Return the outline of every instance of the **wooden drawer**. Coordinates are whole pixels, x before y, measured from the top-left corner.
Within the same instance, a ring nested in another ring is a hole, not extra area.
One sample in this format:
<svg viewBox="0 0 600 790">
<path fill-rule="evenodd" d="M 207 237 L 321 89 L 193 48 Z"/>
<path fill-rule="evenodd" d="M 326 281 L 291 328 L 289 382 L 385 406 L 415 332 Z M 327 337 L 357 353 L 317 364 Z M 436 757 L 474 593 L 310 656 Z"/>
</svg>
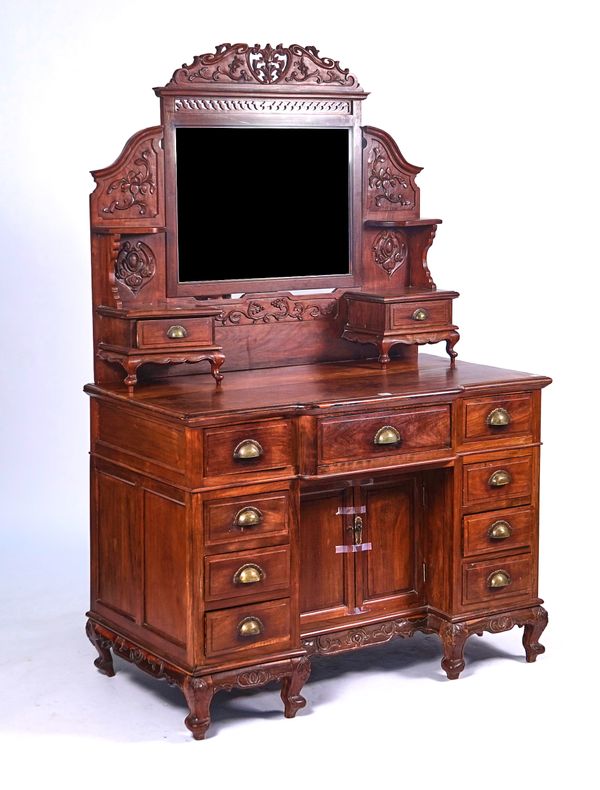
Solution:
<svg viewBox="0 0 600 790">
<path fill-rule="evenodd" d="M 465 465 L 463 469 L 463 503 L 465 507 L 474 507 L 478 509 L 490 509 L 503 504 L 511 505 L 511 500 L 521 500 L 520 504 L 526 504 L 530 500 L 532 483 L 532 455 L 528 453 L 522 456 L 510 457 L 500 457 L 490 461 Z"/>
<path fill-rule="evenodd" d="M 476 562 L 464 562 L 463 567 L 462 602 L 466 606 L 476 606 L 481 603 L 489 607 L 493 602 L 498 600 L 503 601 L 512 597 L 530 598 L 534 595 L 533 564 L 532 555 L 528 553 L 499 559 Z M 505 579 L 509 582 L 507 586 L 493 587 L 491 582 L 499 574 L 503 574 Z"/>
<path fill-rule="evenodd" d="M 412 302 L 392 305 L 390 316 L 390 328 L 395 330 L 402 329 L 417 331 L 434 326 L 451 324 L 452 315 L 452 300 L 427 301 L 422 303 Z"/>
<path fill-rule="evenodd" d="M 215 601 L 227 599 L 240 599 L 262 595 L 268 596 L 277 591 L 286 591 L 289 595 L 290 573 L 290 552 L 289 545 L 265 549 L 256 549 L 244 552 L 237 552 L 233 554 L 215 555 L 205 558 L 205 601 Z"/>
<path fill-rule="evenodd" d="M 464 414 L 463 433 L 465 441 L 473 441 L 502 438 L 506 436 L 529 435 L 533 433 L 533 410 L 531 393 L 519 394 L 491 397 L 468 399 L 464 401 Z"/>
<path fill-rule="evenodd" d="M 359 459 L 385 459 L 390 456 L 449 447 L 451 443 L 450 432 L 450 406 L 434 406 L 411 410 L 400 410 L 370 414 L 359 414 L 336 418 L 323 418 L 319 424 L 319 463 L 349 462 Z M 375 438 L 378 431 L 389 427 L 398 434 L 400 441 L 395 444 L 375 444 Z"/>
<path fill-rule="evenodd" d="M 477 555 L 531 546 L 533 530 L 533 513 L 530 507 L 499 510 L 482 514 L 468 516 L 464 518 L 463 541 L 463 548 L 464 556 Z"/>
<path fill-rule="evenodd" d="M 219 547 L 221 551 L 226 551 L 228 543 L 233 551 L 250 546 L 273 545 L 287 542 L 289 538 L 289 521 L 290 495 L 288 490 L 274 490 L 270 492 L 251 493 L 208 500 L 204 502 L 204 521 L 205 545 L 208 550 Z"/>
<path fill-rule="evenodd" d="M 216 657 L 224 654 L 252 652 L 256 651 L 267 652 L 289 648 L 291 644 L 291 606 L 289 598 L 279 600 L 211 612 L 205 614 L 206 652 L 207 657 Z M 241 628 L 256 625 L 257 633 L 250 633 L 244 636 L 240 633 Z"/>
<path fill-rule="evenodd" d="M 160 347 L 177 348 L 182 347 L 211 345 L 213 341 L 213 318 L 189 318 L 178 321 L 176 315 L 169 319 L 143 320 L 137 322 L 137 345 L 139 349 Z M 170 337 L 169 333 L 176 335 L 183 335 L 183 337 Z"/>
<path fill-rule="evenodd" d="M 216 477 L 226 475 L 236 475 L 246 478 L 254 472 L 293 466 L 294 455 L 293 431 L 289 419 L 236 425 L 231 427 L 206 429 L 204 435 L 204 473 L 206 477 Z"/>
</svg>

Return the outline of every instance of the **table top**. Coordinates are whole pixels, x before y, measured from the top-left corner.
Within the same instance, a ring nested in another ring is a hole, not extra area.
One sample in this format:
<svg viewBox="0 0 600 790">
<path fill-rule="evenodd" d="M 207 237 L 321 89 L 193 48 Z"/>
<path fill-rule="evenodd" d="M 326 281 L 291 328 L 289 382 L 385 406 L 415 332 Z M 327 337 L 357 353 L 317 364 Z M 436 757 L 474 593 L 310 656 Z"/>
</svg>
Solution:
<svg viewBox="0 0 600 790">
<path fill-rule="evenodd" d="M 452 369 L 447 358 L 420 353 L 418 367 L 408 367 L 402 360 L 394 360 L 384 368 L 375 360 L 323 363 L 227 372 L 222 383 L 217 387 L 211 375 L 178 376 L 136 385 L 131 395 L 123 384 L 88 384 L 83 389 L 92 396 L 111 399 L 187 422 L 236 413 L 258 416 L 270 413 L 297 414 L 338 406 L 348 406 L 368 403 L 377 408 L 440 396 L 456 397 L 467 391 L 474 394 L 479 390 L 509 392 L 511 385 L 522 389 L 541 389 L 552 382 L 548 377 L 460 361 Z"/>
</svg>

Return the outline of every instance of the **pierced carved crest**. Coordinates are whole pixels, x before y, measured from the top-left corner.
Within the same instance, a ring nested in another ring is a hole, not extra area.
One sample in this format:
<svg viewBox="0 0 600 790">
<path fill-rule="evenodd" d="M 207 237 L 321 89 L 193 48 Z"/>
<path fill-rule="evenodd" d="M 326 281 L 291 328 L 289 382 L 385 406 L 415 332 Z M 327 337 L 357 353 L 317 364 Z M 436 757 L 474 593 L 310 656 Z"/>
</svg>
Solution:
<svg viewBox="0 0 600 790">
<path fill-rule="evenodd" d="M 374 241 L 372 248 L 375 263 L 380 266 L 390 277 L 408 260 L 408 244 L 405 234 L 398 232 L 387 232 L 385 231 L 378 234 Z"/>
<path fill-rule="evenodd" d="M 185 64 L 175 72 L 167 87 L 186 85 L 197 83 L 228 83 L 269 85 L 282 84 L 304 84 L 358 88 L 358 80 L 346 69 L 342 69 L 338 61 L 328 58 L 321 58 L 317 49 L 313 46 L 303 46 L 295 44 L 284 47 L 281 43 L 274 47 L 269 44 L 263 47 L 258 44 L 251 46 L 242 43 L 234 44 L 225 43 L 217 46 L 215 52 L 196 56 L 191 64 Z"/>
</svg>

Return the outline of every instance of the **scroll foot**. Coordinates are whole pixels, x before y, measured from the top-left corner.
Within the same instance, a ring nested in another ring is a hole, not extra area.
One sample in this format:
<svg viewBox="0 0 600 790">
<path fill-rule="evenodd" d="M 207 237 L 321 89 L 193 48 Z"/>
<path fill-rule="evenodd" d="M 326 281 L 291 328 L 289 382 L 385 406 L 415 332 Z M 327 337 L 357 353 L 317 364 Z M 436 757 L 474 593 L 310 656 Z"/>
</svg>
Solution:
<svg viewBox="0 0 600 790">
<path fill-rule="evenodd" d="M 195 740 L 203 740 L 209 727 L 211 722 L 210 715 L 210 705 L 214 694 L 214 690 L 211 677 L 205 676 L 203 677 L 186 677 L 183 682 L 182 689 L 184 694 L 190 711 L 184 722 L 186 727 L 191 731 L 192 735 Z"/>
<path fill-rule="evenodd" d="M 545 652 L 545 647 L 539 643 L 539 638 L 546 627 L 548 623 L 548 612 L 540 605 L 534 609 L 534 621 L 524 625 L 524 631 L 522 640 L 526 655 L 526 662 L 531 663 L 536 661 L 537 656 Z"/>
<path fill-rule="evenodd" d="M 302 708 L 306 705 L 306 699 L 300 695 L 300 691 L 310 675 L 311 669 L 310 659 L 303 657 L 298 659 L 292 659 L 293 667 L 291 675 L 284 677 L 282 682 L 281 697 L 284 704 L 284 714 L 286 718 L 294 718 L 298 710 Z"/>
<path fill-rule="evenodd" d="M 94 646 L 99 654 L 98 658 L 94 660 L 94 664 L 101 673 L 111 677 L 115 675 L 112 656 L 110 648 L 111 642 L 103 637 L 95 630 L 94 623 L 89 619 L 86 624 L 86 633 L 90 641 Z"/>
</svg>

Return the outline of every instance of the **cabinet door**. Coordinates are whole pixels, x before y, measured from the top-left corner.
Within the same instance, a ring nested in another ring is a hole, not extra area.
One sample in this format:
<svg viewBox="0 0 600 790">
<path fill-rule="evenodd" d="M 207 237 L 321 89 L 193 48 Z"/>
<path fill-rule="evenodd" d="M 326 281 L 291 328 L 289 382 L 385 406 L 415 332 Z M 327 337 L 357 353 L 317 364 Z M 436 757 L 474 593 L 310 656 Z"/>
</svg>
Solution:
<svg viewBox="0 0 600 790">
<path fill-rule="evenodd" d="M 397 612 L 419 605 L 423 600 L 423 570 L 419 536 L 422 516 L 422 481 L 419 475 L 374 480 L 357 488 L 354 500 L 364 507 L 362 541 L 372 547 L 356 554 L 356 594 L 357 604 L 363 611 L 376 613 Z"/>
<path fill-rule="evenodd" d="M 300 506 L 300 609 L 303 630 L 309 630 L 308 624 L 342 617 L 352 612 L 355 605 L 354 554 L 337 550 L 337 546 L 352 545 L 352 516 L 339 511 L 352 508 L 352 487 L 343 483 L 324 488 L 301 491 Z"/>
</svg>

